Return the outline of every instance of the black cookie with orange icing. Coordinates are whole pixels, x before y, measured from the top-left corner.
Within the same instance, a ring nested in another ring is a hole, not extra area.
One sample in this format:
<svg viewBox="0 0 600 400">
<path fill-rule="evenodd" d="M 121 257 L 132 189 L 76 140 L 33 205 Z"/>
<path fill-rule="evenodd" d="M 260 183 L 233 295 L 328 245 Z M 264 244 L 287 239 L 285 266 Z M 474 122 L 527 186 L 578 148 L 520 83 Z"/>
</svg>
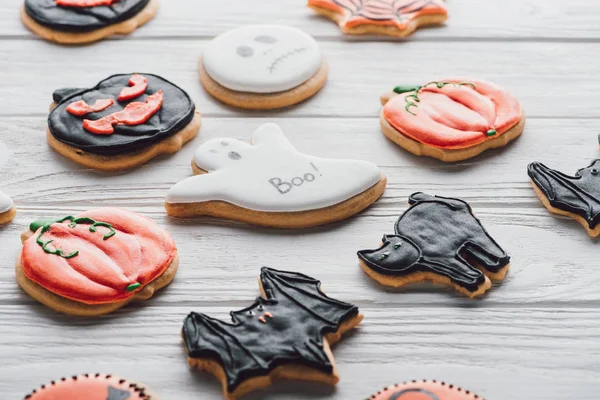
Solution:
<svg viewBox="0 0 600 400">
<path fill-rule="evenodd" d="M 367 400 L 484 400 L 483 398 L 469 391 L 454 385 L 434 380 L 429 381 L 425 380 L 420 381 L 414 380 L 411 382 L 406 382 L 385 388 L 368 398 Z"/>
<path fill-rule="evenodd" d="M 53 381 L 46 385 L 42 385 L 39 389 L 34 390 L 29 394 L 25 396 L 25 400 L 158 400 L 157 397 L 150 395 L 144 386 L 130 382 L 124 379 L 110 375 L 102 374 L 86 374 L 77 376 L 66 377 Z"/>
<path fill-rule="evenodd" d="M 122 22 L 134 16 L 147 6 L 150 0 L 126 0 L 76 1 L 72 0 L 68 1 L 46 0 L 25 0 L 24 7 L 26 14 L 40 25 L 60 31 L 65 32 L 87 32 L 99 29 L 114 24 Z M 77 4 L 96 4 L 98 5 L 85 7 Z"/>
</svg>

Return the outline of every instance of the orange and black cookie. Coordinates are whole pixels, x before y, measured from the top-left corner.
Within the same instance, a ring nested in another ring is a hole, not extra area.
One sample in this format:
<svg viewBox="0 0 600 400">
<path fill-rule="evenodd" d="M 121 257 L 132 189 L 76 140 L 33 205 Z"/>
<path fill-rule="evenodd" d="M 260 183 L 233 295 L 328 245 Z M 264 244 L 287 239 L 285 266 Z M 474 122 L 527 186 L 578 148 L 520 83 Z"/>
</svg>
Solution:
<svg viewBox="0 0 600 400">
<path fill-rule="evenodd" d="M 454 385 L 434 380 L 429 381 L 425 380 L 419 381 L 414 380 L 411 382 L 407 382 L 388 387 L 371 396 L 366 400 L 484 400 L 483 398 L 475 394 L 470 391 Z"/>
<path fill-rule="evenodd" d="M 63 378 L 53 381 L 34 390 L 29 394 L 25 396 L 24 400 L 159 400 L 156 396 L 151 395 L 143 385 L 136 384 L 115 376 L 97 373 L 99 374 L 87 374 Z"/>
<path fill-rule="evenodd" d="M 410 208 L 395 222 L 395 235 L 384 235 L 381 246 L 374 250 L 363 250 L 358 252 L 360 266 L 369 276 L 385 286 L 399 287 L 407 284 L 428 281 L 449 286 L 471 298 L 481 295 L 491 287 L 491 280 L 503 280 L 508 270 L 510 258 L 507 254 L 485 229 L 480 221 L 475 217 L 469 204 L 462 200 L 419 193 L 413 193 L 409 199 Z"/>
</svg>

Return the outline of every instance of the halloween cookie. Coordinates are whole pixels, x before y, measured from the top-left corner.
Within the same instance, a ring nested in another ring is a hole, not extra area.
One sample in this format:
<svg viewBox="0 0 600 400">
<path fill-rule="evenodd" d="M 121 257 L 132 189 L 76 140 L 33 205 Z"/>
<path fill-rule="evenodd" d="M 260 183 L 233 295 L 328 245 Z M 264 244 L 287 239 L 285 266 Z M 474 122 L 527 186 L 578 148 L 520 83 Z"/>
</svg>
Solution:
<svg viewBox="0 0 600 400">
<path fill-rule="evenodd" d="M 506 91 L 494 84 L 480 80 L 446 80 L 427 83 L 422 86 L 398 86 L 380 99 L 384 106 L 379 119 L 383 133 L 391 140 L 413 154 L 433 157 L 446 162 L 453 162 L 468 159 L 478 155 L 488 149 L 500 147 L 517 138 L 524 131 L 525 117 L 518 101 Z"/>
<path fill-rule="evenodd" d="M 252 25 L 241 27 L 225 33 L 212 40 L 205 50 L 199 63 L 199 74 L 202 85 L 213 96 L 226 104 L 247 109 L 271 109 L 289 106 L 300 102 L 316 94 L 324 86 L 328 73 L 328 67 L 315 40 L 307 34 L 293 27 L 278 25 Z"/>
<path fill-rule="evenodd" d="M 115 75 L 104 80 L 91 89 L 60 89 L 55 92 L 48 121 L 47 139 L 51 147 L 65 157 L 86 167 L 104 171 L 115 171 L 136 167 L 161 154 L 168 154 L 176 152 L 187 142 L 194 138 L 200 129 L 201 117 L 189 95 L 179 87 L 156 75 L 135 73 Z"/>
<path fill-rule="evenodd" d="M 0 191 L 0 225 L 9 223 L 13 220 L 16 214 L 16 210 L 14 206 L 13 200 L 7 195 Z"/>
<path fill-rule="evenodd" d="M 72 315 L 93 316 L 110 313 L 135 300 L 146 300 L 153 296 L 154 292 L 169 284 L 174 277 L 179 263 L 176 245 L 166 231 L 149 219 L 132 212 L 115 208 L 105 208 L 89 211 L 74 217 L 68 216 L 57 220 L 33 222 L 27 231 L 22 234 L 23 249 L 16 263 L 16 274 L 19 285 L 33 298 L 56 311 Z"/>
<path fill-rule="evenodd" d="M 358 325 L 363 317 L 356 306 L 326 296 L 321 290 L 319 281 L 302 274 L 262 268 L 259 283 L 262 295 L 249 307 L 231 313 L 232 322 L 226 322 L 193 312 L 185 319 L 182 334 L 188 354 L 188 361 L 191 366 L 215 375 L 221 382 L 225 396 L 228 400 L 237 398 L 253 390 L 269 386 L 276 377 L 320 382 L 335 385 L 339 379 L 330 346 L 339 340 L 343 334 Z"/>
<path fill-rule="evenodd" d="M 385 388 L 368 398 L 367 400 L 484 400 L 483 398 L 469 391 L 454 385 L 443 382 L 433 380 L 429 381 L 425 380 L 419 381 L 414 380 L 411 382 L 407 382 L 389 387 Z"/>
<path fill-rule="evenodd" d="M 29 395 L 25 396 L 25 400 L 159 400 L 156 396 L 151 395 L 145 387 L 136 383 L 132 383 L 124 379 L 110 375 L 102 374 L 85 374 L 71 377 L 64 377 L 58 380 L 53 381 L 34 390 Z"/>
<path fill-rule="evenodd" d="M 166 203 L 167 213 L 172 216 L 183 217 L 206 215 L 272 227 L 309 227 L 337 221 L 351 216 L 361 211 L 377 200 L 385 190 L 386 178 L 376 166 L 365 161 L 325 159 L 299 153 L 286 138 L 276 124 L 265 124 L 255 131 L 250 144 L 229 138 L 214 139 L 202 145 L 197 151 L 192 164 L 194 172 L 198 175 L 179 182 L 169 190 Z"/>
<path fill-rule="evenodd" d="M 492 286 L 490 280 L 503 280 L 508 270 L 510 258 L 506 253 L 487 232 L 481 223 L 473 214 L 471 207 L 462 200 L 429 195 L 422 193 L 413 193 L 409 199 L 410 208 L 395 222 L 395 235 L 384 235 L 380 248 L 373 250 L 363 250 L 358 252 L 360 266 L 369 276 L 385 286 L 399 287 L 407 284 L 427 281 L 450 286 L 459 292 L 473 298 L 482 294 Z"/>
<path fill-rule="evenodd" d="M 336 22 L 345 34 L 375 34 L 401 37 L 405 37 L 411 34 L 419 27 L 442 24 L 448 17 L 448 12 L 444 0 L 308 0 L 308 7 Z"/>
<path fill-rule="evenodd" d="M 33 32 L 44 39 L 65 44 L 80 44 L 94 42 L 115 34 L 128 34 L 152 19 L 157 12 L 160 0 L 25 0 L 21 13 L 22 22 Z"/>
<path fill-rule="evenodd" d="M 536 194 L 547 209 L 553 213 L 567 216 L 576 220 L 585 228 L 591 237 L 600 237 L 600 159 L 593 161 L 588 167 L 578 170 L 575 176 L 570 176 L 550 168 L 539 162 L 534 162 L 528 166 L 528 174 L 531 179 Z"/>
</svg>

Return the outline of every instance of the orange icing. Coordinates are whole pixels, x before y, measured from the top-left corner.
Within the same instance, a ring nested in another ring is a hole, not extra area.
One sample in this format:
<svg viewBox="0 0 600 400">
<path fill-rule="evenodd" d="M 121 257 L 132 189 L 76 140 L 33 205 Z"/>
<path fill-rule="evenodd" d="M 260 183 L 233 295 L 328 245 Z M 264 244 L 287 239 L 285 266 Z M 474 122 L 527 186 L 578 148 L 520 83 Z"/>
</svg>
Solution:
<svg viewBox="0 0 600 400">
<path fill-rule="evenodd" d="M 394 97 L 384 105 L 383 114 L 388 123 L 402 134 L 429 146 L 445 149 L 461 149 L 474 146 L 497 137 L 518 124 L 522 117 L 522 110 L 518 101 L 509 93 L 495 84 L 483 81 L 450 79 L 439 82 L 452 82 L 457 84 L 447 84 L 442 89 L 433 84 L 423 87 L 418 94 L 420 101 L 406 110 L 407 100 L 412 101 L 409 96 L 415 93 L 403 93 Z M 493 130 L 497 132 L 492 135 L 485 134 Z M 457 85 L 466 82 L 473 84 L 475 88 L 469 84 Z"/>
<path fill-rule="evenodd" d="M 124 398 L 118 395 L 109 396 L 111 391 L 116 392 L 130 392 L 130 396 L 126 400 L 150 400 L 149 396 L 145 394 L 141 388 L 125 380 L 107 375 L 101 374 L 93 375 L 83 375 L 59 379 L 36 390 L 24 399 L 31 400 L 105 400 L 115 398 Z"/>
<path fill-rule="evenodd" d="M 43 235 L 43 241 L 53 240 L 49 247 L 62 250 L 66 254 L 79 251 L 77 256 L 67 259 L 54 254 L 47 254 L 36 241 L 40 230 L 24 243 L 21 256 L 22 270 L 29 279 L 57 295 L 76 301 L 88 304 L 107 304 L 126 300 L 164 273 L 174 259 L 177 250 L 175 244 L 166 231 L 147 218 L 129 211 L 113 208 L 105 208 L 86 212 L 76 217 L 89 217 L 99 221 L 109 223 L 118 232 L 110 238 L 104 241 L 103 236 L 108 232 L 108 228 L 98 227 L 96 233 L 90 232 L 88 224 L 78 224 L 74 228 L 69 226 L 69 221 L 53 224 L 50 230 Z M 127 288 L 138 283 L 141 285 L 133 291 L 128 292 Z"/>
<path fill-rule="evenodd" d="M 370 397 L 369 400 L 482 400 L 484 399 L 466 390 L 453 385 L 441 382 L 431 381 L 416 381 L 393 386 L 385 389 Z"/>
<path fill-rule="evenodd" d="M 411 21 L 424 15 L 439 14 L 447 15 L 448 11 L 443 0 L 407 0 L 400 1 L 396 0 L 308 0 L 309 6 L 321 8 L 343 15 L 344 17 L 339 23 L 341 27 L 350 28 L 365 24 L 372 25 L 395 26 L 400 30 L 404 29 Z"/>
</svg>

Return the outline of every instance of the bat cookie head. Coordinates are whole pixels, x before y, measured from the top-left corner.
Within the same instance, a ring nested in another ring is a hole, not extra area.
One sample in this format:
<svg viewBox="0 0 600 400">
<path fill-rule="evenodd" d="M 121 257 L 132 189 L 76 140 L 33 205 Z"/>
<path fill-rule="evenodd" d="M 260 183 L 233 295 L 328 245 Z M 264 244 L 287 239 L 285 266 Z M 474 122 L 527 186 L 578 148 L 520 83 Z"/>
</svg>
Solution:
<svg viewBox="0 0 600 400">
<path fill-rule="evenodd" d="M 503 279 L 508 267 L 510 258 L 485 230 L 481 223 L 473 214 L 469 205 L 462 200 L 428 195 L 423 193 L 416 193 L 410 196 L 409 202 L 412 206 L 400 217 L 395 226 L 395 235 L 385 235 L 380 249 L 359 251 L 358 255 L 363 271 L 384 285 L 399 287 L 412 282 L 431 281 L 452 286 L 460 292 L 472 297 L 482 294 L 491 286 L 490 279 Z"/>
<path fill-rule="evenodd" d="M 210 77 L 226 88 L 238 91 L 257 93 L 273 93 L 289 90 L 305 82 L 317 73 L 322 63 L 321 53 L 315 40 L 307 34 L 295 28 L 281 25 L 251 25 L 241 27 L 225 33 L 214 39 L 203 53 L 203 65 Z"/>
</svg>

